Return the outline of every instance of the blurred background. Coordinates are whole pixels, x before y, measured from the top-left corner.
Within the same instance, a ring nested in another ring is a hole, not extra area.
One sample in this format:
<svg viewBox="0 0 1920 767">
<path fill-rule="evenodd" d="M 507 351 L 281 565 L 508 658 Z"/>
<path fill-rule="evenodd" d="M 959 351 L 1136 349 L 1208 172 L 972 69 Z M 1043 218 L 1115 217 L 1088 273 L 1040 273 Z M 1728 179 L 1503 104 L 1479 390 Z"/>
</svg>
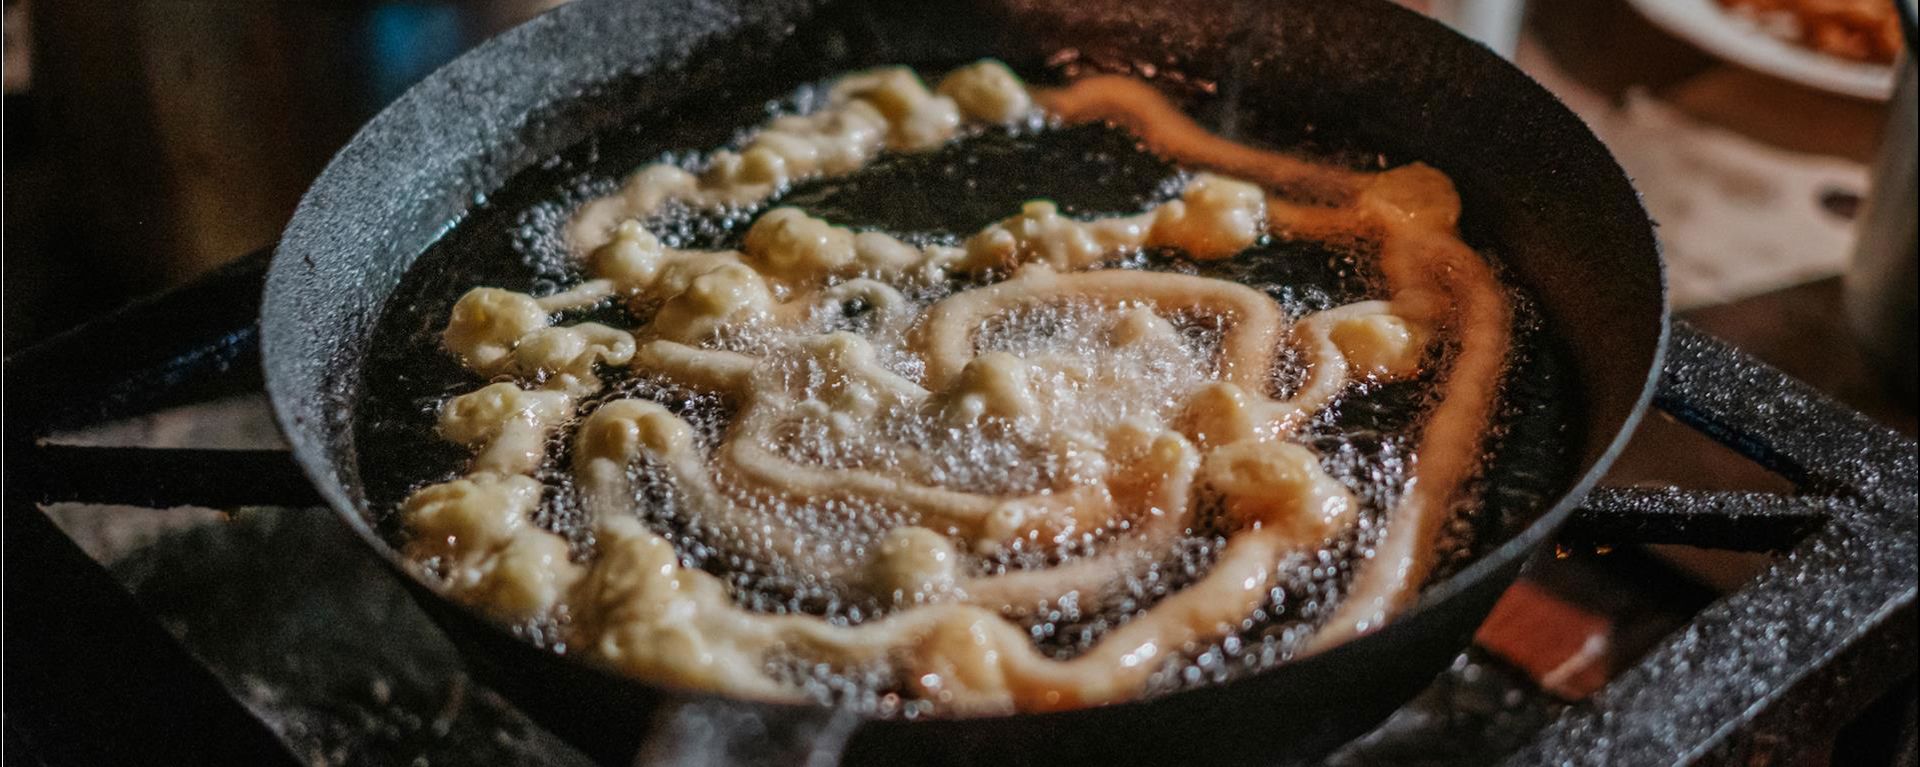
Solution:
<svg viewBox="0 0 1920 767">
<path fill-rule="evenodd" d="M 414 2 L 263 0 L 7 0 L 5 20 L 5 345 L 9 351 L 145 293 L 168 287 L 274 242 L 307 185 L 361 124 L 410 85 L 464 50 L 563 1 L 559 0 L 473 0 Z"/>
<path fill-rule="evenodd" d="M 115 2 L 7 1 L 5 21 L 5 346 L 9 351 L 145 293 L 175 285 L 219 264 L 272 244 L 307 184 L 361 123 L 414 82 L 467 47 L 566 0 L 354 1 L 314 3 L 285 0 L 119 0 Z M 1846 273 L 1884 129 L 1902 40 L 1890 0 L 1404 0 L 1491 45 L 1555 90 L 1608 141 L 1637 182 L 1661 228 L 1677 308 L 1725 306 Z M 1753 322 L 1780 322 L 1778 307 L 1754 313 Z M 1904 206 L 1910 253 L 1913 204 Z"/>
</svg>

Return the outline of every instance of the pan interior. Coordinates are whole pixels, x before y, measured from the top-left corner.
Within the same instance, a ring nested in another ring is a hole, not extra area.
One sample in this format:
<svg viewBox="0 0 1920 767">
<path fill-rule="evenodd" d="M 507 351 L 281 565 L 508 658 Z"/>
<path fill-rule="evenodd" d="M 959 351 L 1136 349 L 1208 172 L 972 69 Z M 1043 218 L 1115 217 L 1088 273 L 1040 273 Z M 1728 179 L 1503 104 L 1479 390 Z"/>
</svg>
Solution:
<svg viewBox="0 0 1920 767">
<path fill-rule="evenodd" d="M 439 403 L 480 383 L 441 347 L 438 337 L 454 301 L 470 287 L 485 285 L 541 295 L 580 281 L 579 266 L 566 255 L 557 234 L 575 203 L 610 189 L 621 176 L 645 163 L 725 143 L 740 129 L 807 101 L 818 81 L 744 80 L 696 98 L 667 102 L 538 162 L 503 183 L 425 250 L 400 281 L 373 328 L 353 421 L 358 473 L 375 526 L 393 544 L 402 540 L 393 512 L 411 489 L 460 474 L 469 455 L 433 433 Z M 855 228 L 884 230 L 912 241 L 953 241 L 1038 197 L 1054 200 L 1069 215 L 1134 213 L 1179 191 L 1183 173 L 1113 127 L 1084 126 L 1033 133 L 989 132 L 927 155 L 893 156 L 846 177 L 801 184 L 773 200 Z M 1474 509 L 1462 511 L 1448 533 L 1450 554 L 1432 577 L 1440 580 L 1523 529 L 1573 483 L 1580 461 L 1582 400 L 1567 348 L 1538 304 L 1516 284 L 1515 346 Z M 1357 533 L 1316 558 L 1300 558 L 1259 626 L 1199 651 L 1155 680 L 1155 692 L 1229 680 L 1285 660 L 1312 619 L 1337 596 L 1348 565 L 1368 547 L 1364 521 Z M 1330 473 L 1360 492 L 1374 521 L 1399 491 L 1413 421 L 1432 382 L 1414 380 L 1348 396 L 1309 431 Z M 1293 315 L 1369 297 L 1373 281 L 1366 252 L 1303 244 L 1276 244 L 1232 260 L 1197 264 L 1168 253 L 1148 253 L 1135 266 L 1226 278 L 1263 288 Z M 1188 112 L 1242 139 L 1363 168 L 1382 168 L 1425 157 L 1351 132 L 1304 122 L 1295 111 L 1223 94 L 1200 77 L 1156 67 L 1159 84 L 1183 96 Z M 842 620 L 863 606 L 749 579 L 735 579 L 742 600 L 761 609 L 820 613 Z M 752 215 L 687 215 L 659 228 L 675 247 L 735 247 Z M 1044 648 L 1069 657 L 1119 615 L 1087 615 L 1036 621 Z M 562 439 L 548 452 L 556 464 L 541 521 L 564 532 L 571 517 Z M 822 679 L 818 693 L 844 702 L 865 695 L 876 714 L 916 716 L 914 706 L 887 708 L 872 686 Z M 1201 531 L 1170 573 L 1172 582 L 1204 568 L 1212 534 Z M 1101 65 L 1053 56 L 1054 66 L 1030 66 L 1021 74 L 1041 83 Z M 1468 225 L 1469 241 L 1500 266 L 1505 243 Z M 624 309 L 609 305 L 568 318 L 631 326 Z M 682 549 L 695 566 L 726 570 L 719 561 L 701 561 L 691 545 Z M 939 72 L 962 60 L 920 60 L 925 72 Z M 536 643 L 548 637 L 542 626 L 515 627 Z"/>
</svg>

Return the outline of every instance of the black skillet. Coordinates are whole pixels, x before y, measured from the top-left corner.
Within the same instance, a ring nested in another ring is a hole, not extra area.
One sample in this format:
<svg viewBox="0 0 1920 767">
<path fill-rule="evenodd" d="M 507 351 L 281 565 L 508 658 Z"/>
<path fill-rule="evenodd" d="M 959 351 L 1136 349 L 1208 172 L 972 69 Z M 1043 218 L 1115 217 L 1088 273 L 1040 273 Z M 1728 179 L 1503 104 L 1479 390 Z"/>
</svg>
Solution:
<svg viewBox="0 0 1920 767">
<path fill-rule="evenodd" d="M 710 0 L 641 3 L 589 0 L 556 10 L 485 44 L 434 74 L 380 114 L 339 154 L 310 190 L 288 228 L 268 274 L 260 331 L 267 388 L 294 455 L 325 501 L 405 579 L 484 679 L 551 728 L 602 761 L 628 762 L 664 711 L 719 707 L 721 728 L 812 721 L 812 710 L 722 701 L 629 679 L 533 647 L 407 574 L 365 500 L 353 427 L 363 361 L 374 325 L 410 264 L 454 223 L 512 176 L 597 134 L 730 94 L 742 83 L 773 93 L 846 70 L 883 63 L 943 65 L 994 55 L 1033 75 L 1068 57 L 1091 69 L 1154 69 L 1296 117 L 1299 124 L 1439 167 L 1455 179 L 1465 200 L 1467 239 L 1498 252 L 1507 277 L 1534 296 L 1547 329 L 1563 343 L 1570 367 L 1576 478 L 1558 500 L 1476 562 L 1425 591 L 1418 607 L 1376 634 L 1245 679 L 1134 703 L 1060 713 L 978 719 L 852 722 L 845 757 L 875 763 L 1281 762 L 1313 758 L 1369 727 L 1424 685 L 1462 648 L 1498 596 L 1604 470 L 1648 401 L 1667 327 L 1661 266 L 1651 227 L 1628 181 L 1600 143 L 1552 96 L 1497 56 L 1435 23 L 1377 0 L 1293 0 L 1235 5 L 1180 2 L 762 3 Z"/>
</svg>

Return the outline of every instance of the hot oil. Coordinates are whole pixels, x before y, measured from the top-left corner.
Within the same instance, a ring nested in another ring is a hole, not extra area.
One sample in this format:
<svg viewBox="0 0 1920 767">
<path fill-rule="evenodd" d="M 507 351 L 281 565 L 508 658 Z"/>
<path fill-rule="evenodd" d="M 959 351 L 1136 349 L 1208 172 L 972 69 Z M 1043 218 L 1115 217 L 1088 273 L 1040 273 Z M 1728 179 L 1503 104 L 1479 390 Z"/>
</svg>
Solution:
<svg viewBox="0 0 1920 767">
<path fill-rule="evenodd" d="M 771 110 L 803 109 L 818 94 L 807 89 L 781 102 L 709 105 L 667 121 L 662 133 L 621 135 L 582 147 L 517 177 L 420 258 L 381 319 L 371 349 L 356 437 L 369 499 L 396 544 L 404 538 L 391 513 L 415 487 L 459 475 L 469 453 L 434 434 L 438 404 L 481 384 L 439 347 L 439 333 L 455 298 L 478 285 L 549 294 L 583 278 L 555 234 L 576 202 L 610 190 L 618 173 L 661 158 L 692 162 L 685 148 L 715 145 L 713 124 L 757 124 Z M 769 203 L 795 206 L 845 226 L 886 231 L 914 243 L 954 243 L 1035 198 L 1052 199 L 1070 216 L 1134 213 L 1177 195 L 1187 175 L 1111 127 L 1025 128 L 984 132 L 925 155 L 888 156 L 847 177 L 800 184 Z M 1286 559 L 1266 604 L 1231 637 L 1188 651 L 1153 681 L 1153 692 L 1224 681 L 1285 661 L 1337 601 L 1355 562 L 1363 560 L 1407 483 L 1421 415 L 1432 403 L 1432 372 L 1412 381 L 1355 385 L 1309 425 L 1303 436 L 1328 472 L 1363 500 L 1358 524 L 1327 547 Z M 807 613 L 841 624 L 861 624 L 899 608 L 841 578 L 900 518 L 849 500 L 795 506 L 735 493 L 742 515 L 732 520 L 703 519 L 655 466 L 632 466 L 635 513 L 675 544 L 684 564 L 724 577 L 743 608 L 770 613 Z M 1563 359 L 1523 295 L 1516 294 L 1516 337 L 1499 420 L 1489 438 L 1484 474 L 1447 530 L 1447 553 L 1433 577 L 1441 578 L 1519 529 L 1565 488 L 1571 469 Z M 1014 425 L 994 434 L 941 432 L 911 413 L 881 419 L 875 444 L 829 444 L 821 425 L 799 420 L 783 444 L 793 458 L 812 463 L 886 464 L 888 444 L 933 445 L 932 482 L 959 490 L 1016 493 L 1041 487 L 1071 467 L 1032 462 Z M 1197 263 L 1163 251 L 1136 254 L 1113 266 L 1227 278 L 1264 291 L 1292 317 L 1382 295 L 1364 248 L 1297 242 L 1265 242 L 1234 260 Z M 1112 628 L 1205 573 L 1228 539 L 1205 509 L 1200 524 L 1159 558 L 1092 596 L 1008 608 L 1044 652 L 1063 660 L 1084 652 Z M 931 714 L 928 702 L 904 699 L 886 663 L 857 669 L 829 667 L 798 657 L 768 659 L 780 674 L 804 682 L 812 693 L 882 716 Z M 705 448 L 719 444 L 736 413 L 722 399 L 629 371 L 603 371 L 607 388 L 582 404 L 574 423 L 607 400 L 638 396 L 659 402 L 693 423 Z M 1079 347 L 1107 312 L 1061 304 L 983 332 L 983 345 L 1026 354 Z M 553 437 L 540 477 L 549 487 L 535 523 L 566 535 L 580 560 L 593 557 L 595 543 L 572 482 L 571 424 Z M 966 555 L 968 573 L 978 576 L 1058 565 L 1063 557 L 1099 553 L 1128 530 L 1090 530 L 1062 548 L 1020 547 Z M 676 247 L 734 247 L 758 209 L 702 215 L 680 210 L 649 226 Z M 1219 345 L 1221 328 L 1203 318 L 1175 318 L 1185 350 L 1170 360 L 1140 360 L 1138 369 L 1168 383 L 1193 379 Z M 912 380 L 923 374 L 902 338 L 873 333 L 868 308 L 852 305 L 816 317 L 812 331 L 847 330 L 871 336 L 881 365 Z M 558 319 L 637 327 L 649 311 L 609 301 Z M 978 283 L 958 279 L 904 290 L 916 309 Z M 809 532 L 800 558 L 754 529 L 760 521 Z M 1164 410 L 1172 401 L 1097 402 L 1099 420 Z M 787 339 L 742 335 L 725 344 L 748 353 L 775 354 Z M 1283 358 L 1272 387 L 1282 396 L 1301 383 L 1300 360 Z M 1347 148 L 1332 152 L 1351 165 L 1382 164 L 1388 158 Z M 828 386 L 796 366 L 795 387 Z M 528 626 L 529 636 L 550 640 L 552 626 Z M 1444 349 L 1426 369 L 1444 368 Z"/>
</svg>

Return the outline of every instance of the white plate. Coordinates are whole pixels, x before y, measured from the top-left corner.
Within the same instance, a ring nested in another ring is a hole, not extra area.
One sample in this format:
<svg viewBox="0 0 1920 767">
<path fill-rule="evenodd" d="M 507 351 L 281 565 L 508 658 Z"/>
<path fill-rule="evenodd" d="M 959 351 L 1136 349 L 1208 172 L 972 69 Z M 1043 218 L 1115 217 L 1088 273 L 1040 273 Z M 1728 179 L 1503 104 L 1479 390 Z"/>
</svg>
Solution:
<svg viewBox="0 0 1920 767">
<path fill-rule="evenodd" d="M 1887 101 L 1893 86 L 1893 70 L 1891 66 L 1862 63 L 1824 54 L 1765 32 L 1749 19 L 1723 9 L 1716 0 L 1629 0 L 1630 4 L 1656 25 L 1722 58 L 1770 75 L 1824 90 L 1865 99 Z"/>
</svg>

